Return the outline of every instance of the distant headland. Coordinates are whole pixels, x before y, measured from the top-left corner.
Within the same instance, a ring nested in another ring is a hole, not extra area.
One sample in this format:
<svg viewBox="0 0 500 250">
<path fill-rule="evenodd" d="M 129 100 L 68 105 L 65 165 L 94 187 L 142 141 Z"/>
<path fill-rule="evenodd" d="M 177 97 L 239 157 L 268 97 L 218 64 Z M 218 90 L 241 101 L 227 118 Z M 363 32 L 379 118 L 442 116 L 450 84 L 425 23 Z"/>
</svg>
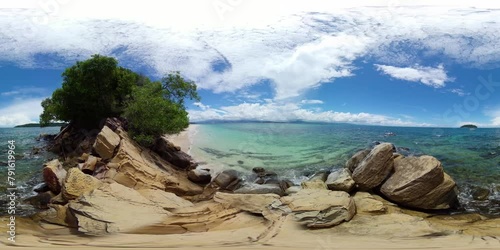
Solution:
<svg viewBox="0 0 500 250">
<path fill-rule="evenodd" d="M 459 128 L 475 128 L 473 129 L 478 128 L 476 125 L 470 124 L 466 124 L 464 125 L 463 125 Z"/>
<path fill-rule="evenodd" d="M 41 127 L 40 123 L 29 123 L 27 124 L 19 125 L 15 126 L 15 128 L 28 127 Z M 67 125 L 67 123 L 50 123 L 45 126 L 46 127 L 59 127 Z"/>
</svg>

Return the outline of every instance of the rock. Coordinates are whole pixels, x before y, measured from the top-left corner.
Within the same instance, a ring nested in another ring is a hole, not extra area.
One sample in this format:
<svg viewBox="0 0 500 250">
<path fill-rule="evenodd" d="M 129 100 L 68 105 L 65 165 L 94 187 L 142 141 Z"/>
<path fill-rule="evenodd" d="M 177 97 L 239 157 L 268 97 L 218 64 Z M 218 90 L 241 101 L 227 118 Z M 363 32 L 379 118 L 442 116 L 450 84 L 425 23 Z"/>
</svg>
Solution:
<svg viewBox="0 0 500 250">
<path fill-rule="evenodd" d="M 324 182 L 326 181 L 329 174 L 329 172 L 325 171 L 319 171 L 308 178 L 308 181 L 313 181 L 320 180 Z"/>
<path fill-rule="evenodd" d="M 444 178 L 441 184 L 440 184 L 428 193 L 414 200 L 406 202 L 404 205 L 411 207 L 423 209 L 442 209 L 457 208 L 459 204 L 457 196 L 458 196 L 458 189 L 455 183 L 451 177 L 444 172 Z"/>
<path fill-rule="evenodd" d="M 322 228 L 331 227 L 352 219 L 356 212 L 354 200 L 350 197 L 348 193 L 341 191 L 334 191 L 318 189 L 317 190 L 309 189 L 304 189 L 294 194 L 280 198 L 282 204 L 288 206 L 295 215 L 295 218 L 301 223 L 310 228 Z"/>
<path fill-rule="evenodd" d="M 241 194 L 270 194 L 270 193 L 282 196 L 284 195 L 284 193 L 280 186 L 275 184 L 264 184 L 246 183 L 241 187 L 235 190 L 234 193 Z"/>
<path fill-rule="evenodd" d="M 172 143 L 165 137 L 161 137 L 156 140 L 153 147 L 153 151 L 159 155 L 165 160 L 175 166 L 182 169 L 191 169 L 195 168 L 197 164 L 194 161 L 191 156 L 180 150 L 180 148 L 176 146 Z"/>
<path fill-rule="evenodd" d="M 120 137 L 108 127 L 104 126 L 98 135 L 94 144 L 93 147 L 96 153 L 104 160 L 106 160 L 112 158 L 115 150 L 120 143 Z"/>
<path fill-rule="evenodd" d="M 393 167 L 393 162 L 392 158 L 393 154 L 393 145 L 389 143 L 382 143 L 373 148 L 372 150 L 364 159 L 355 169 L 352 176 L 357 185 L 362 189 L 371 189 L 376 187 L 380 185 L 387 177 L 391 171 Z"/>
<path fill-rule="evenodd" d="M 210 183 L 211 179 L 211 175 L 209 170 L 207 169 L 193 169 L 189 171 L 187 175 L 189 180 L 195 183 L 203 184 L 207 184 Z"/>
<path fill-rule="evenodd" d="M 62 206 L 63 205 L 50 204 L 49 209 L 41 212 L 36 215 L 36 217 L 37 217 L 44 221 L 49 223 L 68 227 L 75 228 L 78 226 L 78 222 L 72 213 L 68 212 L 68 205 Z"/>
<path fill-rule="evenodd" d="M 120 233 L 132 232 L 137 229 L 162 222 L 170 213 L 150 200 L 142 196 L 139 192 L 135 190 L 116 183 L 106 184 L 90 192 L 85 193 L 77 200 L 69 203 L 70 211 L 74 214 L 78 221 L 78 231 L 92 235 L 97 235 L 122 232 Z"/>
<path fill-rule="evenodd" d="M 269 206 L 274 203 L 279 202 L 279 195 L 273 194 L 232 194 L 217 192 L 214 196 L 214 201 L 223 204 L 225 204 L 231 207 L 236 208 L 253 213 L 262 214 L 265 210 L 269 209 Z"/>
<path fill-rule="evenodd" d="M 487 200 L 490 194 L 490 190 L 486 188 L 476 186 L 471 189 L 473 189 L 472 194 L 473 199 L 476 200 L 480 201 Z"/>
<path fill-rule="evenodd" d="M 350 170 L 348 171 L 354 172 L 354 171 L 357 167 L 370 152 L 372 150 L 367 149 L 365 150 L 363 150 L 359 151 L 355 154 L 346 162 L 345 167 L 346 168 Z"/>
<path fill-rule="evenodd" d="M 405 202 L 412 201 L 428 193 L 442 183 L 444 176 L 441 164 L 437 159 L 431 156 L 423 156 L 419 157 L 409 157 L 398 160 L 394 164 L 394 168 L 395 172 L 392 175 L 381 187 L 381 192 L 389 199 L 397 203 L 404 204 Z"/>
<path fill-rule="evenodd" d="M 89 156 L 88 156 L 86 161 L 84 162 L 82 167 L 81 169 L 83 173 L 91 175 L 93 174 L 96 167 L 97 162 L 101 159 L 91 155 Z"/>
<path fill-rule="evenodd" d="M 30 197 L 24 200 L 24 202 L 31 204 L 34 207 L 40 209 L 47 209 L 50 202 L 53 196 L 54 198 L 55 194 L 50 191 L 46 191 L 48 192 L 40 193 L 35 196 Z"/>
<path fill-rule="evenodd" d="M 364 192 L 357 192 L 354 196 L 353 198 L 355 202 L 356 206 L 357 213 L 384 213 L 386 210 L 387 212 L 387 208 L 384 204 L 384 203 L 374 198 L 371 194 Z"/>
<path fill-rule="evenodd" d="M 41 183 L 37 185 L 33 188 L 34 193 L 35 192 L 40 193 L 46 192 L 51 190 L 50 189 L 48 185 L 46 184 L 48 183 Z"/>
<path fill-rule="evenodd" d="M 351 174 L 347 168 L 342 168 L 331 173 L 328 177 L 326 182 L 325 183 L 329 190 L 350 192 L 353 188 L 355 184 L 354 180 L 352 179 Z"/>
<path fill-rule="evenodd" d="M 239 173 L 237 171 L 233 170 L 224 170 L 216 176 L 212 182 L 216 184 L 220 189 L 233 191 L 234 190 L 238 187 L 241 180 L 239 177 Z"/>
<path fill-rule="evenodd" d="M 303 189 L 302 188 L 301 186 L 292 186 L 285 190 L 286 195 L 290 195 L 298 192 Z"/>
<path fill-rule="evenodd" d="M 63 184 L 62 191 L 62 197 L 67 200 L 72 200 L 77 198 L 83 194 L 91 191 L 101 186 L 103 184 L 99 180 L 89 175 L 85 174 L 77 168 L 70 168 Z"/>
<path fill-rule="evenodd" d="M 165 209 L 174 209 L 188 207 L 193 206 L 193 203 L 175 195 L 175 194 L 156 189 L 142 189 L 137 191 L 144 197 L 148 199 L 160 207 L 164 208 Z"/>
<path fill-rule="evenodd" d="M 301 183 L 301 188 L 304 189 L 327 189 L 327 184 L 326 186 L 325 182 L 320 179 L 315 179 L 317 180 L 309 181 L 305 181 Z"/>
<path fill-rule="evenodd" d="M 44 164 L 43 173 L 43 177 L 44 181 L 48 186 L 51 191 L 55 194 L 59 194 L 61 192 L 61 188 L 64 180 L 67 174 L 67 172 L 63 167 L 60 162 L 56 159 L 51 161 Z"/>
<path fill-rule="evenodd" d="M 252 173 L 253 171 L 255 174 L 259 174 L 267 172 L 266 171 L 264 168 L 260 167 L 255 167 L 252 169 Z"/>
</svg>

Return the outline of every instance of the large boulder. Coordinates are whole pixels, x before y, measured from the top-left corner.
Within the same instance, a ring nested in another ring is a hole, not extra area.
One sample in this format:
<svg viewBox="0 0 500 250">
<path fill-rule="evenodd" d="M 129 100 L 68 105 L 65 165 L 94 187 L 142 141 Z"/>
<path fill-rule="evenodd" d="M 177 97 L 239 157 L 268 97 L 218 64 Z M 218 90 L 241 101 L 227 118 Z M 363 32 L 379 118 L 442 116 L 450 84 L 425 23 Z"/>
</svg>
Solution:
<svg viewBox="0 0 500 250">
<path fill-rule="evenodd" d="M 353 155 L 346 163 L 345 166 L 351 173 L 358 167 L 359 163 L 361 163 L 370 152 L 372 150 L 367 149 L 366 150 L 362 150 Z"/>
<path fill-rule="evenodd" d="M 355 186 L 355 182 L 352 178 L 350 171 L 346 168 L 342 168 L 332 172 L 328 177 L 325 183 L 329 190 L 350 192 L 353 188 Z"/>
<path fill-rule="evenodd" d="M 43 177 L 44 181 L 48 186 L 49 190 L 53 192 L 54 194 L 58 194 L 61 192 L 61 188 L 64 180 L 66 178 L 67 172 L 63 167 L 61 163 L 57 159 L 51 161 L 44 164 L 43 173 Z"/>
<path fill-rule="evenodd" d="M 381 186 L 381 192 L 390 200 L 399 204 L 412 207 L 430 209 L 439 207 L 443 207 L 441 199 L 449 194 L 455 186 L 454 181 L 448 176 L 445 177 L 441 163 L 435 158 L 431 156 L 421 156 L 419 157 L 409 157 L 400 159 L 395 162 L 394 167 L 395 173 Z"/>
<path fill-rule="evenodd" d="M 104 160 L 112 158 L 114 154 L 116 148 L 120 143 L 120 136 L 108 127 L 104 126 L 98 135 L 94 144 L 93 147 L 95 151 Z"/>
<path fill-rule="evenodd" d="M 156 140 L 152 149 L 165 160 L 177 167 L 183 169 L 191 169 L 196 167 L 196 163 L 194 161 L 191 156 L 181 150 L 180 147 L 176 146 L 165 137 L 161 137 Z"/>
<path fill-rule="evenodd" d="M 352 176 L 357 185 L 362 189 L 366 189 L 366 190 L 374 188 L 380 185 L 387 177 L 391 171 L 393 167 L 393 145 L 389 143 L 381 143 L 372 149 L 371 151 L 355 169 Z"/>
<path fill-rule="evenodd" d="M 310 228 L 322 228 L 331 227 L 350 220 L 355 215 L 356 211 L 354 200 L 350 197 L 348 193 L 341 191 L 332 191 L 324 189 L 302 189 L 296 193 L 280 198 L 282 204 L 288 206 L 293 213 L 295 213 L 295 218 L 301 223 Z"/>
<path fill-rule="evenodd" d="M 99 188 L 85 194 L 75 201 L 69 203 L 69 208 L 72 214 L 77 218 L 79 231 L 91 235 L 99 235 L 109 233 L 128 232 L 132 232 L 137 229 L 162 222 L 170 213 L 156 203 L 142 196 L 139 192 L 135 190 L 116 183 L 102 185 Z"/>
<path fill-rule="evenodd" d="M 212 182 L 217 188 L 224 190 L 228 190 L 233 191 L 239 187 L 241 182 L 241 179 L 239 178 L 239 174 L 237 171 L 233 170 L 224 170 L 216 176 Z"/>
<path fill-rule="evenodd" d="M 77 168 L 70 168 L 62 186 L 62 197 L 66 200 L 71 200 L 75 199 L 79 197 L 83 194 L 91 191 L 101 186 L 102 182 L 95 178 L 89 175 L 85 174 Z"/>
<path fill-rule="evenodd" d="M 209 170 L 207 169 L 200 169 L 196 168 L 198 169 L 193 169 L 189 171 L 188 171 L 187 175 L 189 180 L 195 183 L 204 184 L 206 184 L 210 183 L 211 179 L 211 175 Z"/>
</svg>

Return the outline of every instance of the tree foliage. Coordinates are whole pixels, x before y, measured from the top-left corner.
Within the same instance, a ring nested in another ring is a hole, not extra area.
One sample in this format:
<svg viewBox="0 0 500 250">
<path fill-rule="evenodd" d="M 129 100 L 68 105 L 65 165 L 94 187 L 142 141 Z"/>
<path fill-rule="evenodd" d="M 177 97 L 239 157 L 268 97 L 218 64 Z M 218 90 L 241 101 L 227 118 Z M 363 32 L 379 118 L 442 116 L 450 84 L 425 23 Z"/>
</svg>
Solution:
<svg viewBox="0 0 500 250">
<path fill-rule="evenodd" d="M 45 99 L 41 104 L 44 110 L 40 117 L 40 122 L 42 126 L 54 121 L 60 121 L 71 122 L 85 128 L 97 127 L 102 118 L 122 116 L 128 119 L 131 136 L 144 145 L 150 145 L 156 137 L 169 133 L 178 133 L 188 126 L 189 122 L 184 103 L 185 98 L 199 100 L 195 83 L 184 79 L 179 72 L 173 72 L 162 78 L 161 82 L 153 82 L 148 78 L 123 67 L 119 67 L 116 59 L 98 55 L 94 55 L 89 60 L 78 62 L 64 71 L 62 87 L 55 90 L 50 98 Z"/>
</svg>

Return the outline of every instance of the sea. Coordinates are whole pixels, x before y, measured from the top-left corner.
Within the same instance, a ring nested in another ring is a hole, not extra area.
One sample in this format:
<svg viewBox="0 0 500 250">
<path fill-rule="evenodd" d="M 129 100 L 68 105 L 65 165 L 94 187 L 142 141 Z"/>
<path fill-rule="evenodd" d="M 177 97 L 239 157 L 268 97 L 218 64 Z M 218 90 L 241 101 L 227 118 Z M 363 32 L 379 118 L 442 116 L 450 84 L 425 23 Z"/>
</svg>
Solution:
<svg viewBox="0 0 500 250">
<path fill-rule="evenodd" d="M 431 155 L 440 160 L 445 170 L 458 184 L 460 191 L 459 198 L 463 207 L 461 212 L 476 212 L 490 216 L 500 216 L 500 129 L 485 128 L 471 129 L 449 128 L 426 128 L 392 127 L 340 124 L 282 123 L 215 123 L 211 124 L 197 124 L 189 129 L 190 153 L 203 166 L 218 170 L 231 168 L 249 174 L 254 167 L 263 167 L 268 170 L 275 171 L 280 177 L 291 180 L 297 184 L 318 171 L 342 168 L 347 160 L 357 151 L 372 147 L 378 143 L 389 142 L 396 146 L 399 153 L 407 156 Z M 57 156 L 47 152 L 33 154 L 33 149 L 43 147 L 46 142 L 36 139 L 42 134 L 56 134 L 60 130 L 59 126 L 47 128 L 0 128 L 0 139 L 1 143 L 0 154 L 0 215 L 5 215 L 7 210 L 7 174 L 8 140 L 15 140 L 16 172 L 16 185 L 19 201 L 17 213 L 23 215 L 29 215 L 35 212 L 32 206 L 22 201 L 35 194 L 33 190 L 34 186 L 42 182 L 41 170 L 44 162 Z M 477 192 L 487 195 L 482 199 L 473 198 Z"/>
</svg>

